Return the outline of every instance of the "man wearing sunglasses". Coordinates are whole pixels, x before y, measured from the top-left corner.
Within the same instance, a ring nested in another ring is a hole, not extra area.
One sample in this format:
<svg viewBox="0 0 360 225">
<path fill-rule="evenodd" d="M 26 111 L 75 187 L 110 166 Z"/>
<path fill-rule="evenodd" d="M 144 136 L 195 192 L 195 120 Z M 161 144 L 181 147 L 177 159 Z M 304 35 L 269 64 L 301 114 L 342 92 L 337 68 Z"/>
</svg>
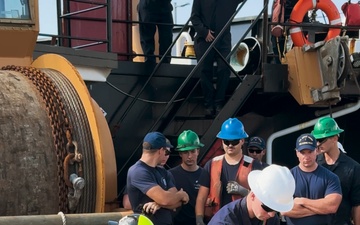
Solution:
<svg viewBox="0 0 360 225">
<path fill-rule="evenodd" d="M 339 136 L 344 130 L 340 128 L 334 119 L 329 117 L 323 117 L 318 120 L 313 129 L 312 133 L 317 139 L 318 155 L 317 162 L 334 173 L 339 177 L 341 185 L 343 197 L 340 205 L 335 215 L 334 222 L 335 225 L 349 225 L 351 224 L 360 225 L 360 168 L 360 164 L 339 150 L 338 142 Z"/>
<path fill-rule="evenodd" d="M 236 118 L 230 118 L 223 123 L 220 131 L 217 136 L 218 138 L 222 140 L 222 147 L 225 153 L 225 154 L 218 156 L 207 162 L 201 175 L 199 181 L 200 187 L 197 198 L 195 208 L 197 225 L 204 225 L 204 216 L 207 221 L 223 206 L 232 201 L 243 197 L 248 194 L 249 188 L 247 177 L 251 170 L 256 169 L 262 169 L 260 163 L 248 156 L 243 155 L 242 148 L 245 139 L 249 135 L 245 132 L 243 124 Z"/>
<path fill-rule="evenodd" d="M 188 194 L 182 190 L 177 190 L 173 181 L 170 173 L 162 167 L 158 166 L 162 161 L 167 153 L 167 148 L 174 147 L 170 144 L 166 143 L 166 138 L 161 132 L 151 132 L 144 137 L 143 144 L 143 150 L 141 158 L 134 165 L 129 168 L 127 178 L 127 190 L 132 209 L 135 213 L 142 213 L 142 208 L 137 207 L 140 205 L 152 206 L 143 209 L 148 212 L 156 211 L 150 218 L 155 225 L 172 225 L 172 210 L 184 204 L 187 204 L 189 200 Z M 154 207 L 148 202 L 156 202 L 158 207 Z"/>
<path fill-rule="evenodd" d="M 127 193 L 127 190 L 126 187 L 123 193 L 123 198 L 122 200 L 123 208 L 127 210 L 131 210 L 132 208 L 131 203 L 130 205 L 129 197 Z M 166 165 L 167 161 L 169 158 L 171 152 L 171 148 L 170 147 L 166 147 L 166 151 L 164 155 L 161 160 L 161 162 L 158 166 L 164 167 Z M 154 204 L 154 207 L 151 207 L 151 209 L 154 208 L 158 209 L 158 206 L 155 207 L 156 203 L 157 202 L 151 202 L 147 203 L 149 206 L 144 205 L 144 208 L 145 212 L 149 213 L 146 210 L 146 208 L 150 208 L 151 204 Z M 169 145 L 171 145 L 170 141 L 166 138 L 166 143 Z M 154 214 L 156 211 L 155 209 L 150 212 Z M 175 182 L 174 179 L 173 182 Z"/>
<path fill-rule="evenodd" d="M 317 143 L 315 137 L 311 134 L 302 134 L 297 138 L 295 151 L 299 161 L 299 165 L 290 170 L 294 177 L 296 186 L 294 196 L 294 206 L 292 210 L 282 214 L 286 217 L 287 225 L 325 225 L 332 224 L 334 214 L 338 208 L 342 198 L 342 195 L 339 178 L 335 174 L 323 167 L 318 165 L 316 161 L 317 152 L 316 154 Z"/>
<path fill-rule="evenodd" d="M 249 139 L 248 150 L 247 148 L 249 156 L 253 158 L 258 160 L 264 168 L 270 165 L 262 161 L 264 156 L 266 152 L 266 144 L 264 139 L 260 137 L 254 136 Z"/>
<path fill-rule="evenodd" d="M 295 181 L 289 169 L 285 167 L 273 164 L 260 171 L 260 170 L 251 171 L 248 177 L 249 184 L 251 189 L 250 193 L 243 199 L 236 200 L 222 207 L 214 216 L 208 224 L 209 225 L 214 225 L 221 224 L 225 225 L 244 224 L 248 225 L 253 224 L 258 224 L 275 225 L 279 224 L 279 219 L 276 212 L 286 212 L 291 210 L 293 206 L 293 196 L 295 188 Z"/>
<path fill-rule="evenodd" d="M 197 165 L 198 156 L 199 154 L 200 148 L 204 146 L 200 141 L 198 135 L 194 131 L 190 130 L 185 130 L 179 135 L 176 150 L 178 151 L 181 158 L 181 164 L 169 170 L 172 174 L 175 180 L 175 184 L 178 190 L 183 189 L 189 196 L 189 203 L 183 206 L 178 210 L 174 218 L 174 224 L 179 225 L 195 225 L 196 221 L 195 216 L 195 209 L 196 199 L 198 192 L 200 186 L 198 181 L 203 169 Z"/>
</svg>

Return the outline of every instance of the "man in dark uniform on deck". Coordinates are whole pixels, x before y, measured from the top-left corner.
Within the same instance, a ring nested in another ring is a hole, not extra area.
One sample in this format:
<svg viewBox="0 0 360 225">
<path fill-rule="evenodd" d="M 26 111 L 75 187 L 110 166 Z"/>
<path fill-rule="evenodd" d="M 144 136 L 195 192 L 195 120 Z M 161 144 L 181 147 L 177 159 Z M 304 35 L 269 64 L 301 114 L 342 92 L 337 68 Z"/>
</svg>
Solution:
<svg viewBox="0 0 360 225">
<path fill-rule="evenodd" d="M 264 168 L 270 165 L 262 161 L 266 153 L 266 144 L 264 139 L 260 137 L 256 136 L 249 138 L 248 150 L 247 148 L 249 156 L 253 158 L 258 160 Z"/>
<path fill-rule="evenodd" d="M 167 153 L 167 148 L 171 148 L 173 146 L 166 143 L 166 138 L 162 133 L 156 132 L 151 132 L 146 135 L 143 141 L 143 150 L 141 158 L 134 165 L 129 168 L 127 178 L 127 190 L 132 208 L 135 213 L 142 213 L 143 208 L 147 212 L 153 213 L 150 218 L 155 225 L 172 225 L 172 209 L 177 208 L 183 204 L 187 204 L 189 200 L 188 194 L 182 190 L 177 190 L 172 180 L 172 175 L 162 167 L 158 166 L 162 161 Z M 154 202 L 157 204 L 146 204 L 150 202 Z"/>
<path fill-rule="evenodd" d="M 173 8 L 170 0 L 140 0 L 138 7 L 139 21 L 144 23 L 139 23 L 139 29 L 141 46 L 144 54 L 147 55 L 145 62 L 156 63 L 156 60 L 154 55 L 155 47 L 155 41 L 154 36 L 156 31 L 156 27 L 158 28 L 159 42 L 159 55 L 164 55 L 166 51 L 172 43 L 172 37 L 173 21 L 172 12 Z M 171 51 L 169 51 L 166 58 L 162 61 L 165 63 L 170 63 L 171 59 L 170 57 Z"/>
<path fill-rule="evenodd" d="M 301 135 L 297 138 L 295 151 L 299 162 L 299 164 L 290 170 L 294 177 L 296 186 L 294 196 L 294 206 L 291 211 L 282 213 L 282 215 L 286 216 L 287 225 L 327 225 L 331 224 L 334 215 L 340 204 L 342 197 L 340 182 L 338 177 L 332 172 L 317 164 L 316 160 L 317 154 L 316 150 L 317 146 L 316 140 L 313 135 L 307 133 Z"/>
<path fill-rule="evenodd" d="M 320 153 L 317 158 L 317 162 L 337 175 L 340 180 L 343 197 L 332 224 L 337 225 L 349 225 L 351 224 L 360 225 L 360 164 L 339 150 L 338 145 L 339 134 L 345 130 L 339 128 L 335 120 L 329 117 L 323 117 L 318 120 L 314 127 L 313 134 L 317 140 L 317 146 Z"/>
<path fill-rule="evenodd" d="M 225 1 L 217 0 L 194 0 L 190 19 L 196 32 L 194 46 L 197 59 L 199 61 L 221 30 L 225 25 L 235 11 L 238 5 L 243 0 L 229 0 Z M 225 102 L 225 97 L 230 75 L 230 70 L 226 64 L 214 50 L 211 50 L 201 65 L 199 65 L 199 70 L 201 74 L 201 85 L 204 97 L 205 114 L 212 115 L 219 112 L 222 108 Z M 231 50 L 231 40 L 230 25 L 225 31 L 222 36 L 217 42 L 215 46 L 225 59 Z M 217 65 L 216 77 L 217 75 L 216 91 L 213 84 L 213 64 L 215 60 Z"/>
<path fill-rule="evenodd" d="M 179 135 L 178 140 L 177 149 L 182 160 L 181 164 L 169 170 L 172 174 L 175 180 L 175 184 L 178 190 L 183 189 L 189 196 L 189 203 L 181 207 L 177 213 L 174 219 L 174 225 L 196 225 L 195 212 L 195 207 L 196 199 L 200 185 L 198 181 L 203 169 L 197 165 L 197 161 L 200 149 L 200 148 L 204 146 L 200 141 L 197 134 L 191 130 L 185 130 Z"/>
</svg>

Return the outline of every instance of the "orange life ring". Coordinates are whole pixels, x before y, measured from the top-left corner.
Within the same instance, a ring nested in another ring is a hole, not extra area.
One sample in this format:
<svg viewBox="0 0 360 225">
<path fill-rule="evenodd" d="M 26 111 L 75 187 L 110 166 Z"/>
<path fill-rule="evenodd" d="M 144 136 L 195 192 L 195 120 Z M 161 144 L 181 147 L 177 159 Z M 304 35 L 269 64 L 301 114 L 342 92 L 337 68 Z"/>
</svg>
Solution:
<svg viewBox="0 0 360 225">
<path fill-rule="evenodd" d="M 293 9 L 290 16 L 290 23 L 294 24 L 298 24 L 302 23 L 304 17 L 308 11 L 316 8 L 324 11 L 330 21 L 330 25 L 341 25 L 341 20 L 339 12 L 336 7 L 334 3 L 330 0 L 301 0 L 296 3 Z M 299 46 L 301 47 L 306 44 L 311 44 L 304 35 L 301 27 L 294 26 L 290 28 L 290 34 L 293 42 L 295 46 Z M 340 34 L 341 30 L 340 28 L 330 28 L 325 39 L 328 40 L 337 36 Z"/>
</svg>

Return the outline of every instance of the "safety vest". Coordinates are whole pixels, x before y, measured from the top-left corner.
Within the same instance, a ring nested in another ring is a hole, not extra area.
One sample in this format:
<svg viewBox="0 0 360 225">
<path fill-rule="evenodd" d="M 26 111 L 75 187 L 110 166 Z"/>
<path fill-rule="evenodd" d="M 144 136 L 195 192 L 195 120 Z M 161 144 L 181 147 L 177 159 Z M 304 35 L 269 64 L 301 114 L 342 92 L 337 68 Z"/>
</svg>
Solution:
<svg viewBox="0 0 360 225">
<path fill-rule="evenodd" d="M 210 186 L 209 195 L 206 203 L 205 212 L 205 217 L 210 218 L 220 209 L 221 203 L 221 195 L 222 187 L 221 178 L 222 166 L 224 158 L 223 154 L 212 159 L 210 173 Z M 253 158 L 245 155 L 241 159 L 240 163 L 235 180 L 242 186 L 250 190 L 247 179 L 248 175 L 252 169 Z M 232 200 L 241 199 L 243 196 L 237 195 L 232 195 Z"/>
</svg>

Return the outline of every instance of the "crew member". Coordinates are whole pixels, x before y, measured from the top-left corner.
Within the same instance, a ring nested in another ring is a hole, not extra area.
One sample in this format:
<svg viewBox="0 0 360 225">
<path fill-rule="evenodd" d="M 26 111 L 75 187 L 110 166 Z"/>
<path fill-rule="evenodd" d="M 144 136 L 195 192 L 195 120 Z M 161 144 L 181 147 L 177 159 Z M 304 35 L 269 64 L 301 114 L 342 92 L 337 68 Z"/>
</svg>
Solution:
<svg viewBox="0 0 360 225">
<path fill-rule="evenodd" d="M 262 169 L 262 167 L 258 161 L 248 156 L 242 154 L 242 147 L 248 135 L 245 131 L 242 123 L 236 118 L 230 118 L 223 123 L 220 131 L 217 136 L 218 138 L 222 139 L 222 144 L 225 154 L 218 156 L 207 162 L 201 175 L 199 180 L 200 186 L 196 202 L 196 215 L 197 225 L 204 225 L 204 218 L 209 219 L 223 206 L 232 201 L 243 197 L 248 194 L 249 188 L 247 177 L 251 170 L 256 169 Z"/>
<path fill-rule="evenodd" d="M 249 139 L 248 150 L 247 148 L 249 156 L 253 158 L 258 160 L 264 168 L 268 166 L 270 165 L 265 162 L 263 162 L 263 157 L 265 156 L 266 150 L 266 146 L 265 141 L 264 139 L 260 137 L 254 136 Z"/>
<path fill-rule="evenodd" d="M 200 148 L 204 146 L 200 141 L 198 135 L 194 131 L 190 130 L 185 130 L 179 135 L 176 149 L 179 153 L 182 160 L 181 164 L 169 170 L 172 174 L 175 180 L 175 185 L 178 190 L 183 189 L 189 196 L 189 203 L 181 207 L 176 214 L 174 218 L 174 224 L 179 225 L 196 225 L 195 213 L 195 209 L 196 199 L 200 185 L 199 184 L 199 178 L 203 170 L 204 169 L 197 165 L 197 161 L 200 149 Z"/>
<path fill-rule="evenodd" d="M 172 225 L 172 210 L 184 204 L 187 204 L 189 200 L 188 194 L 182 190 L 177 190 L 172 180 L 172 175 L 162 167 L 158 167 L 165 155 L 168 147 L 170 148 L 173 146 L 166 143 L 166 139 L 164 135 L 158 132 L 151 132 L 144 137 L 143 144 L 143 150 L 141 158 L 134 165 L 129 168 L 127 178 L 127 190 L 132 208 L 135 213 L 140 213 L 144 210 L 153 214 L 150 218 L 155 225 Z"/>
<path fill-rule="evenodd" d="M 305 225 L 303 224 L 319 225 L 332 224 L 333 215 L 338 208 L 342 198 L 341 188 L 339 179 L 335 174 L 321 166 L 318 165 L 316 161 L 317 153 L 316 154 L 317 143 L 315 137 L 310 134 L 302 134 L 297 138 L 295 151 L 299 161 L 299 165 L 291 169 L 291 171 L 294 177 L 296 186 L 294 196 L 294 206 L 291 211 L 283 213 L 286 219 L 288 225 Z"/>
<path fill-rule="evenodd" d="M 225 225 L 244 224 L 250 225 L 253 224 L 258 224 L 275 225 L 279 224 L 279 219 L 276 212 L 286 212 L 291 210 L 293 206 L 293 196 L 295 188 L 295 182 L 293 177 L 288 168 L 273 164 L 260 171 L 260 170 L 251 171 L 248 177 L 248 180 L 251 190 L 249 194 L 245 198 L 236 200 L 222 207 L 214 216 L 208 224 L 209 225 L 216 225 L 221 224 Z"/>
<path fill-rule="evenodd" d="M 339 136 L 344 130 L 339 128 L 339 127 L 334 119 L 329 117 L 323 117 L 318 120 L 314 127 L 312 133 L 317 140 L 317 148 L 320 153 L 317 158 L 317 162 L 337 175 L 340 180 L 342 192 L 342 200 L 334 218 L 333 224 L 338 225 L 351 224 L 360 225 L 360 168 L 360 164 L 339 150 L 338 143 Z"/>
<path fill-rule="evenodd" d="M 156 63 L 156 59 L 154 55 L 155 47 L 155 42 L 154 37 L 157 27 L 159 38 L 159 53 L 162 57 L 171 44 L 172 42 L 172 37 L 173 21 L 172 12 L 173 8 L 170 0 L 140 0 L 138 6 L 138 11 L 140 24 L 139 25 L 140 40 L 143 52 L 146 56 L 145 57 L 145 62 L 154 64 Z M 171 51 L 169 51 L 166 58 L 162 61 L 165 63 L 170 63 L 171 57 L 170 59 Z"/>
</svg>

